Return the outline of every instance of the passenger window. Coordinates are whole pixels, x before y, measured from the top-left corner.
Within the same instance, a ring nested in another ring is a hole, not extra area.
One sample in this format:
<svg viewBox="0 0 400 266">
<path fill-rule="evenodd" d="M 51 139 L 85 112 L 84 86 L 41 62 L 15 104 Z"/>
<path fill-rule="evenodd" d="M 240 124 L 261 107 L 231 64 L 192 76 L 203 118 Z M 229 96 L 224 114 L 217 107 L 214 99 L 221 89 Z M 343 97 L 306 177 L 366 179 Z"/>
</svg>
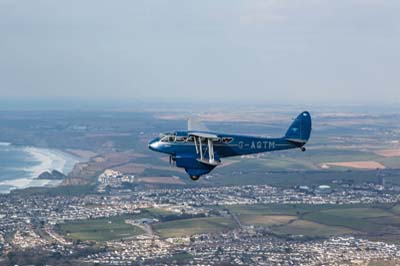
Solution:
<svg viewBox="0 0 400 266">
<path fill-rule="evenodd" d="M 229 137 L 224 137 L 226 138 L 222 138 L 222 142 L 224 143 L 228 143 L 232 142 L 233 138 Z"/>
<path fill-rule="evenodd" d="M 185 137 L 176 137 L 175 141 L 177 142 L 181 142 L 185 141 Z"/>
</svg>

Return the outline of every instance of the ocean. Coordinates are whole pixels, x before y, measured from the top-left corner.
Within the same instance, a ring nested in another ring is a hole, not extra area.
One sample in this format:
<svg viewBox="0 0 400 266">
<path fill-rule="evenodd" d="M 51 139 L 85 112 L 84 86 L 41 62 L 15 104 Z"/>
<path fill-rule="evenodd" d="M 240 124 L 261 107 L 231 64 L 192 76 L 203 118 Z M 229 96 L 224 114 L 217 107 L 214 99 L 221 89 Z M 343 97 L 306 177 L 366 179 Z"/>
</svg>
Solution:
<svg viewBox="0 0 400 266">
<path fill-rule="evenodd" d="M 61 182 L 58 180 L 39 180 L 35 179 L 43 172 L 46 171 L 57 170 L 67 175 L 73 168 L 76 163 L 79 162 L 79 158 L 64 152 L 57 150 L 32 147 L 15 146 L 9 143 L 0 142 L 0 193 L 8 193 L 12 190 L 18 188 L 22 188 L 34 186 L 54 186 Z"/>
</svg>

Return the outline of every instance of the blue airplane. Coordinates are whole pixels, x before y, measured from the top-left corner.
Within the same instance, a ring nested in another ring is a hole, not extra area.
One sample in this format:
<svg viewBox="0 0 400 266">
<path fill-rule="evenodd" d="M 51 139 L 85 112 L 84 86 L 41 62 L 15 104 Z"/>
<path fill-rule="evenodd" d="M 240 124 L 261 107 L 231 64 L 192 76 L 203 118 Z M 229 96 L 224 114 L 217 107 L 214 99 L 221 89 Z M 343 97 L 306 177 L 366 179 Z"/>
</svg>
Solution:
<svg viewBox="0 0 400 266">
<path fill-rule="evenodd" d="M 189 119 L 188 130 L 162 134 L 149 142 L 149 149 L 170 155 L 170 165 L 173 161 L 177 167 L 184 168 L 192 180 L 198 180 L 200 176 L 208 173 L 221 163 L 221 158 L 235 156 L 298 148 L 302 151 L 306 150 L 304 146 L 309 139 L 312 127 L 311 117 L 309 112 L 305 111 L 298 115 L 289 128 L 284 136 L 280 138 L 269 138 L 239 135 L 235 135 L 223 133 L 217 133 L 209 131 L 203 126 L 197 126 Z"/>
</svg>

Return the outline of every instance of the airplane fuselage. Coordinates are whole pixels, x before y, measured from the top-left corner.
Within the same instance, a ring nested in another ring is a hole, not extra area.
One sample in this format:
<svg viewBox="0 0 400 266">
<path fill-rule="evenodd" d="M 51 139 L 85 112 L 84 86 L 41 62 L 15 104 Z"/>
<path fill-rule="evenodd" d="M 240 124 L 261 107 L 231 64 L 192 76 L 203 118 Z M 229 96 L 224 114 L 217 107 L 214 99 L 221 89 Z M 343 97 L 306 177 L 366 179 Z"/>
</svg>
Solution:
<svg viewBox="0 0 400 266">
<path fill-rule="evenodd" d="M 193 180 L 197 180 L 200 176 L 208 173 L 221 163 L 221 158 L 282 150 L 297 148 L 301 148 L 302 151 L 306 151 L 304 147 L 310 137 L 311 129 L 311 115 L 307 112 L 302 112 L 292 123 L 284 136 L 280 138 L 269 138 L 221 133 L 217 133 L 206 131 L 177 131 L 173 133 L 167 133 L 149 142 L 149 148 L 154 151 L 165 153 L 170 155 L 170 162 L 174 161 L 177 167 L 184 168 Z"/>
<path fill-rule="evenodd" d="M 214 151 L 217 158 L 222 158 L 234 156 L 246 155 L 258 153 L 297 148 L 301 147 L 301 146 L 284 138 L 267 138 L 247 136 L 212 133 L 218 136 L 220 140 L 216 141 L 213 141 Z M 189 140 L 164 142 L 159 139 L 161 138 L 157 138 L 149 143 L 149 148 L 152 150 L 168 154 L 174 156 L 178 154 L 196 154 L 196 148 L 194 142 Z M 203 151 L 207 151 L 208 146 L 206 141 L 202 141 L 202 145 Z M 190 136 L 190 132 L 181 132 L 179 133 L 187 133 L 186 136 Z"/>
</svg>

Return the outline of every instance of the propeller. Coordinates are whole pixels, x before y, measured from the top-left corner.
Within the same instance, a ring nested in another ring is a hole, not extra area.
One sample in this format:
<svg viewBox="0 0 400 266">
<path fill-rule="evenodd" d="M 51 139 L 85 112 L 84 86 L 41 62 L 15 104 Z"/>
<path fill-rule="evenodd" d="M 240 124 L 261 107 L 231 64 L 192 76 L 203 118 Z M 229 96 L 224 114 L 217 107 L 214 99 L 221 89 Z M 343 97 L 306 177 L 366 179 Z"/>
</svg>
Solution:
<svg viewBox="0 0 400 266">
<path fill-rule="evenodd" d="M 172 162 L 172 155 L 170 155 L 169 158 L 169 163 L 171 166 Z"/>
</svg>

